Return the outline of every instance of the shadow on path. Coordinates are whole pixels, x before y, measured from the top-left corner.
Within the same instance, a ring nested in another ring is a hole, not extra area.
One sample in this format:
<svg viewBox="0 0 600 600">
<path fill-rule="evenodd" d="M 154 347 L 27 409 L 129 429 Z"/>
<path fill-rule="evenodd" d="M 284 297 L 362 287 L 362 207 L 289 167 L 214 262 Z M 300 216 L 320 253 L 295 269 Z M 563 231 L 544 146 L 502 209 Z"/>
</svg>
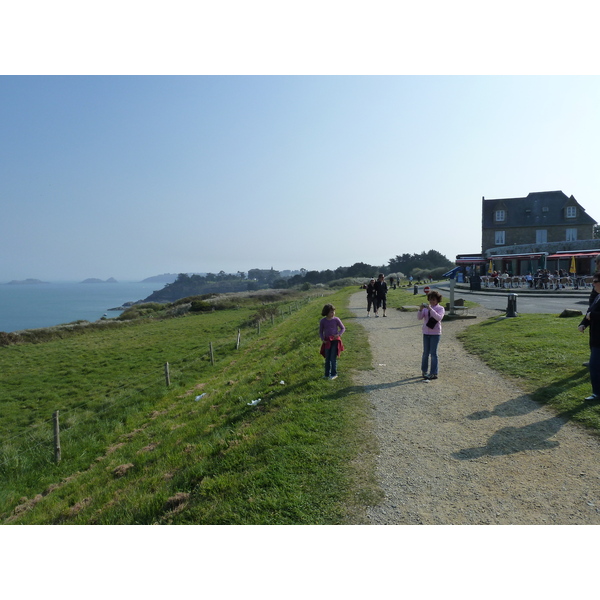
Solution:
<svg viewBox="0 0 600 600">
<path fill-rule="evenodd" d="M 490 437 L 486 445 L 481 447 L 461 449 L 451 455 L 458 460 L 471 460 L 486 455 L 506 455 L 531 450 L 544 450 L 558 447 L 560 442 L 549 440 L 567 423 L 578 413 L 589 407 L 590 403 L 582 402 L 572 409 L 563 411 L 548 419 L 520 427 L 505 427 L 500 429 Z M 467 416 L 471 420 L 481 420 L 495 416 L 502 418 L 520 417 L 533 412 L 542 407 L 541 403 L 532 398 L 543 398 L 546 403 L 556 396 L 578 384 L 583 376 L 587 375 L 587 370 L 583 370 L 572 376 L 538 389 L 531 395 L 524 395 L 500 404 L 491 411 L 480 411 Z"/>
</svg>

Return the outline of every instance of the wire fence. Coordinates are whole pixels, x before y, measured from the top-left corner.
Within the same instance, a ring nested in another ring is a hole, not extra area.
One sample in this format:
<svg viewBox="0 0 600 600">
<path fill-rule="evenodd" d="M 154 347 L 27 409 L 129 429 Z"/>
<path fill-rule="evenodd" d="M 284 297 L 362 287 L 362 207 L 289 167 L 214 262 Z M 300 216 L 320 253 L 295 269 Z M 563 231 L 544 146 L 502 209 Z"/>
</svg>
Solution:
<svg viewBox="0 0 600 600">
<path fill-rule="evenodd" d="M 17 472 L 26 465 L 40 465 L 53 462 L 61 462 L 62 448 L 76 442 L 75 436 L 110 412 L 143 404 L 152 391 L 157 396 L 165 396 L 174 382 L 181 382 L 185 377 L 196 371 L 198 375 L 208 372 L 222 359 L 241 348 L 243 339 L 258 340 L 261 335 L 261 327 L 275 326 L 278 320 L 290 315 L 315 299 L 310 297 L 288 304 L 285 308 L 280 306 L 277 313 L 272 312 L 264 314 L 253 323 L 243 327 L 237 327 L 231 338 L 218 344 L 211 341 L 204 342 L 205 350 L 192 359 L 185 357 L 159 365 L 152 371 L 140 377 L 129 379 L 118 384 L 110 397 L 96 396 L 64 408 L 56 408 L 48 419 L 39 421 L 30 429 L 19 432 L 3 439 L 0 451 L 0 473 L 6 477 Z M 85 418 L 85 411 L 93 407 L 93 415 Z M 114 415 L 114 420 L 109 423 L 114 427 L 118 415 Z M 58 427 L 59 415 L 62 425 Z M 242 328 L 246 335 L 242 339 Z M 120 390 L 122 394 L 114 394 Z"/>
</svg>

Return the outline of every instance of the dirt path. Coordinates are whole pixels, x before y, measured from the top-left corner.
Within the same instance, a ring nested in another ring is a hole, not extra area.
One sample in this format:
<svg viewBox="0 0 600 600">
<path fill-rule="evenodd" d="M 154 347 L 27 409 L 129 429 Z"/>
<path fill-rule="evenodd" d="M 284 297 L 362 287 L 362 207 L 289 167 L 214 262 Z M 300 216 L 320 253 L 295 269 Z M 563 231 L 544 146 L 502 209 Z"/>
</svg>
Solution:
<svg viewBox="0 0 600 600">
<path fill-rule="evenodd" d="M 358 373 L 356 382 L 368 390 L 373 404 L 380 454 L 377 460 L 378 478 L 385 493 L 383 504 L 368 508 L 371 524 L 600 524 L 600 440 L 541 406 L 463 349 L 454 334 L 476 320 L 445 321 L 439 349 L 440 371 L 438 380 L 427 382 L 420 378 L 420 361 L 422 346 L 421 324 L 414 313 L 389 310 L 387 318 L 366 318 L 365 293 L 352 295 L 350 308 L 367 331 L 374 358 L 374 370 Z M 477 322 L 499 313 L 478 307 L 470 313 L 478 315 Z"/>
</svg>

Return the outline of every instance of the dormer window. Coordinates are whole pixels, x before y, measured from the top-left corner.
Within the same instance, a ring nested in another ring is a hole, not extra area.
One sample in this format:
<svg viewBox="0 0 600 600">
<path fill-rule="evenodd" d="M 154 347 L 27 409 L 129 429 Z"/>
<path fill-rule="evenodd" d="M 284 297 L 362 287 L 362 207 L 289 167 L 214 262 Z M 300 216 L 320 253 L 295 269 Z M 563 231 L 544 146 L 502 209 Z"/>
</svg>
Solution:
<svg viewBox="0 0 600 600">
<path fill-rule="evenodd" d="M 577 216 L 577 211 L 576 206 L 567 206 L 566 209 L 566 218 L 576 218 Z"/>
<path fill-rule="evenodd" d="M 506 215 L 505 210 L 496 210 L 495 213 L 495 221 L 498 222 L 504 222 L 506 217 Z"/>
</svg>

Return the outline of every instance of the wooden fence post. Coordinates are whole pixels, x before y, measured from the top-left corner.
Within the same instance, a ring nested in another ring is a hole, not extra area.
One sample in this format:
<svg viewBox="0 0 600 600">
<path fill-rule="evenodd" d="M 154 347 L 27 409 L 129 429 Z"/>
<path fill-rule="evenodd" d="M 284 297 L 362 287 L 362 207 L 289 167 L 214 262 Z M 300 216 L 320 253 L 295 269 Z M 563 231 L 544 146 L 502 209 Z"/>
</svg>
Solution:
<svg viewBox="0 0 600 600">
<path fill-rule="evenodd" d="M 60 430 L 59 429 L 59 412 L 58 410 L 53 413 L 54 444 L 54 454 L 55 462 L 58 463 L 61 461 Z"/>
<path fill-rule="evenodd" d="M 164 368 L 166 384 L 167 387 L 171 386 L 170 385 L 170 379 L 169 364 L 170 363 L 166 362 Z"/>
<path fill-rule="evenodd" d="M 214 365 L 214 360 L 213 343 L 211 342 L 209 343 L 210 357 L 211 365 L 215 366 Z"/>
<path fill-rule="evenodd" d="M 239 350 L 240 344 L 241 332 L 239 328 L 238 330 L 236 346 L 236 350 Z"/>
</svg>

